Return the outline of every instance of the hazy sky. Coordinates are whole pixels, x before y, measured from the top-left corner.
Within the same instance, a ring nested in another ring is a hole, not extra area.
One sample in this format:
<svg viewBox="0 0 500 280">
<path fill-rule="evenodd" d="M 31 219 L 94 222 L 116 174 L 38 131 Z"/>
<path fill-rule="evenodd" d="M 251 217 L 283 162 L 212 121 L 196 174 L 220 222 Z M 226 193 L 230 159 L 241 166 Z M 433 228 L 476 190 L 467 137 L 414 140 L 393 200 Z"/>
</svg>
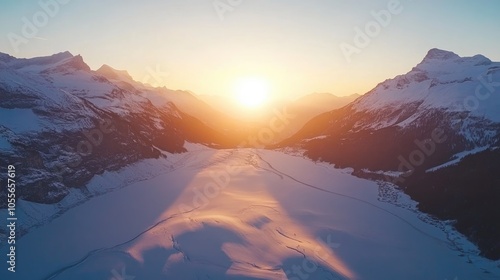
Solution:
<svg viewBox="0 0 500 280">
<path fill-rule="evenodd" d="M 45 12 L 38 1 L 1 0 L 0 5 L 0 51 L 19 57 L 29 57 L 47 55 L 67 50 L 74 54 L 81 54 L 93 70 L 106 63 L 118 69 L 125 69 L 138 80 L 158 81 L 170 88 L 191 90 L 198 94 L 231 94 L 232 84 L 238 77 L 259 76 L 269 80 L 274 96 L 294 97 L 315 92 L 328 92 L 340 95 L 366 92 L 382 81 L 408 71 L 419 62 L 430 48 L 436 47 L 453 51 L 462 56 L 470 56 L 481 53 L 493 60 L 500 61 L 500 16 L 500 1 L 478 1 L 456 0 L 431 1 L 401 0 L 399 8 L 394 8 L 390 20 L 375 25 L 372 11 L 388 10 L 389 0 L 377 0 L 164 0 L 128 1 L 120 0 L 59 0 L 58 9 L 51 5 L 52 12 Z M 369 43 L 355 44 L 356 26 L 363 30 L 368 25 L 371 36 Z M 347 60 L 340 46 L 342 42 L 358 48 Z M 23 36 L 23 26 L 33 24 L 37 30 L 25 28 Z M 17 40 L 17 52 L 11 41 L 13 37 Z M 57 0 L 41 0 L 49 3 Z M 221 9 L 218 13 L 214 4 Z"/>
</svg>

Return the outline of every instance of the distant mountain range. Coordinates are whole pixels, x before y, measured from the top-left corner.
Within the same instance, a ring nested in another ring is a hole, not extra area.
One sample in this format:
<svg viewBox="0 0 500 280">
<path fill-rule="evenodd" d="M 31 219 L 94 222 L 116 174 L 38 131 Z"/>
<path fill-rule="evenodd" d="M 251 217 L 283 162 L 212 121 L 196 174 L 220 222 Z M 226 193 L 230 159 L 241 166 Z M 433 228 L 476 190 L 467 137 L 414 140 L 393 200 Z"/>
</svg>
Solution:
<svg viewBox="0 0 500 280">
<path fill-rule="evenodd" d="M 300 130 L 306 122 L 319 114 L 324 113 L 344 106 L 361 96 L 358 94 L 354 94 L 340 97 L 330 93 L 313 93 L 301 97 L 295 100 L 273 100 L 264 108 L 253 111 L 247 115 L 239 106 L 235 106 L 235 101 L 227 97 L 203 95 L 197 96 L 202 100 L 220 112 L 228 116 L 239 121 L 241 128 L 242 123 L 246 124 L 250 135 L 257 134 L 260 129 L 268 127 L 270 121 L 274 118 L 277 111 L 293 116 L 284 128 L 284 129 L 274 133 L 272 144 L 277 143 L 291 136 Z"/>
<path fill-rule="evenodd" d="M 378 84 L 375 88 L 345 107 L 322 114 L 312 119 L 297 133 L 276 147 L 295 147 L 305 150 L 304 154 L 313 159 L 330 162 L 339 167 L 352 167 L 358 176 L 397 184 L 420 203 L 418 208 L 443 219 L 456 220 L 455 226 L 479 245 L 485 255 L 496 259 L 500 258 L 500 177 L 497 172 L 500 160 L 500 63 L 491 61 L 484 56 L 462 57 L 448 51 L 432 49 L 419 64 L 409 72 Z"/>
</svg>

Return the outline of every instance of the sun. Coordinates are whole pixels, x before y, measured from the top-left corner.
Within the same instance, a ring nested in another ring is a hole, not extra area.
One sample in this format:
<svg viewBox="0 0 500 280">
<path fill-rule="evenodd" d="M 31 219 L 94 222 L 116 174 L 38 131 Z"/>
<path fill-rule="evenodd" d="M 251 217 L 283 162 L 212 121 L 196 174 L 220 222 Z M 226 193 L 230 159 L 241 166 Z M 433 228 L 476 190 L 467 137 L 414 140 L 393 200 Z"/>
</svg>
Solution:
<svg viewBox="0 0 500 280">
<path fill-rule="evenodd" d="M 264 79 L 259 77 L 244 77 L 246 78 L 241 78 L 236 81 L 234 90 L 236 99 L 240 104 L 246 107 L 250 108 L 254 108 L 262 106 L 266 102 L 268 98 L 269 92 L 270 87 L 268 82 Z"/>
</svg>

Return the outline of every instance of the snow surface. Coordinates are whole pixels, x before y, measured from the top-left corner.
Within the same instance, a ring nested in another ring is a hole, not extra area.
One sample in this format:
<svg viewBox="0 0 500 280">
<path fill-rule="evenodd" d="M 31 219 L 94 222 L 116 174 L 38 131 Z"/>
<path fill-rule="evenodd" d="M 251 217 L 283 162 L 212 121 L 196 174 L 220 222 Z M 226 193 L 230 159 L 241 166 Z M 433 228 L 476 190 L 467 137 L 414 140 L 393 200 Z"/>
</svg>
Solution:
<svg viewBox="0 0 500 280">
<path fill-rule="evenodd" d="M 426 172 L 432 172 L 445 167 L 453 165 L 458 163 L 464 158 L 469 155 L 472 155 L 486 150 L 491 147 L 490 146 L 487 146 L 483 147 L 477 147 L 471 150 L 458 153 L 452 156 L 450 161 L 444 163 L 438 166 L 436 166 L 426 170 Z"/>
<path fill-rule="evenodd" d="M 42 226 L 32 230 L 17 242 L 17 273 L 11 274 L 5 269 L 0 270 L 0 279 L 385 279 L 500 279 L 500 269 L 495 263 L 476 256 L 476 248 L 462 237 L 458 243 L 450 241 L 446 232 L 434 225 L 424 222 L 416 212 L 380 201 L 378 183 L 351 176 L 346 172 L 299 157 L 273 151 L 246 149 L 212 150 L 199 145 L 189 144 L 189 153 L 140 162 L 116 172 L 99 175 L 88 184 L 89 192 L 95 192 L 106 186 L 110 192 L 89 199 Z M 0 256 L 6 256 L 6 246 L 0 249 Z M 44 206 L 39 205 L 37 211 L 43 211 Z M 23 202 L 21 206 L 26 209 L 28 202 Z"/>
<path fill-rule="evenodd" d="M 328 138 L 328 136 L 326 135 L 319 135 L 321 136 L 317 136 L 312 138 L 304 139 L 304 141 L 309 141 L 323 139 Z"/>
</svg>

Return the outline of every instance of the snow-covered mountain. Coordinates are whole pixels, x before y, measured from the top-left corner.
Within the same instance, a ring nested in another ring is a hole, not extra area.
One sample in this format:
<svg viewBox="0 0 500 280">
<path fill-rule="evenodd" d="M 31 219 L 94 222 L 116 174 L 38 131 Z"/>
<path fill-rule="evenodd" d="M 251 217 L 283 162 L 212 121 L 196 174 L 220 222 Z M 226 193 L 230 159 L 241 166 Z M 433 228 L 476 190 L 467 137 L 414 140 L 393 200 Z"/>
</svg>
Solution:
<svg viewBox="0 0 500 280">
<path fill-rule="evenodd" d="M 498 182 L 498 175 L 488 166 L 499 158 L 498 148 L 500 144 L 500 63 L 491 61 L 483 56 L 461 57 L 451 52 L 432 48 L 420 63 L 409 72 L 378 84 L 375 88 L 345 107 L 318 116 L 306 124 L 297 134 L 282 142 L 280 146 L 293 146 L 305 149 L 305 154 L 314 159 L 328 161 L 340 167 L 353 167 L 358 175 L 397 183 L 420 202 L 420 208 L 446 219 L 456 219 L 458 227 L 482 247 L 485 254 L 493 258 L 500 258 L 500 212 L 497 206 L 500 199 L 499 185 L 490 185 L 491 180 Z M 438 184 L 428 178 L 437 172 L 461 178 L 457 184 L 470 184 L 468 188 L 457 187 L 455 180 L 443 180 Z M 454 173 L 449 170 L 463 170 L 465 165 L 475 169 L 482 168 L 483 172 Z M 489 158 L 489 161 L 471 160 L 461 162 L 461 158 Z M 476 217 L 475 222 L 470 222 L 470 217 Z M 471 166 L 472 161 L 481 166 Z M 474 187 L 481 191 L 473 192 Z M 491 177 L 483 177 L 488 173 Z"/>
<path fill-rule="evenodd" d="M 352 150 L 360 155 L 373 155 L 374 161 L 364 156 L 361 162 L 354 158 L 344 160 L 373 169 L 398 169 L 398 164 L 384 163 L 379 162 L 374 158 L 387 153 L 386 149 L 376 150 L 383 146 L 390 147 L 389 157 L 412 151 L 415 139 L 430 139 L 434 129 L 443 130 L 443 137 L 449 139 L 440 144 L 441 160 L 463 151 L 495 144 L 499 137 L 500 103 L 500 63 L 493 62 L 481 55 L 462 58 L 451 52 L 435 49 L 431 49 L 420 64 L 407 73 L 385 81 L 379 84 L 375 88 L 344 108 L 320 115 L 307 124 L 301 131 L 283 143 L 301 143 L 305 146 L 319 139 L 314 137 L 329 139 L 338 139 L 340 145 L 347 149 L 358 145 L 354 140 L 362 136 L 374 141 L 381 140 L 392 145 L 362 145 L 366 148 Z M 410 147 L 406 147 L 403 140 L 411 140 Z M 387 133 L 394 137 L 385 137 Z"/>
<path fill-rule="evenodd" d="M 122 88 L 135 92 L 151 101 L 156 107 L 161 108 L 168 107 L 170 103 L 174 103 L 179 110 L 192 116 L 198 119 L 211 128 L 218 131 L 235 130 L 238 126 L 236 120 L 214 109 L 211 104 L 207 104 L 202 100 L 196 97 L 192 92 L 183 90 L 172 90 L 165 87 L 155 87 L 135 81 L 126 70 L 117 70 L 107 65 L 103 65 L 96 72 Z"/>
<path fill-rule="evenodd" d="M 500 122 L 500 96 L 497 90 L 500 85 L 500 63 L 495 63 L 481 55 L 463 58 L 451 52 L 435 49 L 428 52 L 423 61 L 407 73 L 386 81 L 380 84 L 352 106 L 354 111 L 368 113 L 380 116 L 381 120 L 376 120 L 364 125 L 359 123 L 357 129 L 370 128 L 377 129 L 394 125 L 403 127 L 414 124 L 420 117 L 424 117 L 427 112 L 435 110 L 452 114 L 461 113 L 460 117 L 491 122 Z M 465 136 L 471 141 L 476 142 L 482 140 L 489 141 L 487 130 L 485 134 L 478 135 L 470 134 Z M 466 124 L 458 122 L 456 127 L 464 132 L 470 128 Z"/>
<path fill-rule="evenodd" d="M 185 108 L 196 108 L 203 112 L 209 111 L 204 104 L 186 92 L 177 92 L 162 88 L 157 89 L 134 81 L 125 71 L 117 71 L 106 65 L 97 71 L 92 71 L 79 55 L 73 56 L 69 51 L 50 56 L 27 59 L 20 59 L 0 53 L 0 163 L 4 166 L 15 164 L 23 174 L 17 195 L 24 200 L 46 203 L 54 203 L 66 196 L 71 188 L 81 187 L 94 176 L 108 170 L 113 170 L 141 159 L 162 156 L 162 151 L 175 152 L 184 152 L 184 141 L 204 143 L 208 145 L 225 145 L 227 141 L 224 136 L 196 118 L 180 110 L 178 106 Z M 5 192 L 1 192 L 0 206 L 5 207 Z"/>
<path fill-rule="evenodd" d="M 499 279 L 500 264 L 480 256 L 474 241 L 489 258 L 498 258 L 499 182 L 496 168 L 500 163 L 500 144 L 494 112 L 484 107 L 453 106 L 449 103 L 422 105 L 430 95 L 417 91 L 420 99 L 408 95 L 428 79 L 428 91 L 442 84 L 441 94 L 448 86 L 470 82 L 494 86 L 496 64 L 475 63 L 477 58 L 459 58 L 448 52 L 432 50 L 420 65 L 407 74 L 409 81 L 401 84 L 389 80 L 345 107 L 316 117 L 284 145 L 304 148 L 308 156 L 351 168 L 342 169 L 277 151 L 250 148 L 214 149 L 238 143 L 219 132 L 218 120 L 198 120 L 195 114 L 216 114 L 187 92 L 156 88 L 136 82 L 125 72 L 105 66 L 93 72 L 79 56 L 63 53 L 41 58 L 19 59 L 0 54 L 0 165 L 15 164 L 17 177 L 16 274 L 0 269 L 0 279 L 396 279 Z M 453 76 L 461 64 L 464 73 L 472 73 L 475 66 L 487 71 L 484 83 L 479 76 L 464 82 Z M 415 170 L 399 170 L 401 157 L 412 164 L 417 148 L 425 157 Z M 418 207 L 448 221 L 440 221 L 419 211 L 414 201 L 387 181 L 397 183 L 419 202 Z M 0 243 L 0 255 L 5 256 L 12 250 L 4 243 Z M 9 211 L 0 204 L 0 219 L 5 221 Z M 320 94 L 305 100 L 323 100 L 331 98 Z M 425 73 L 426 79 L 410 79 L 417 72 Z M 0 240 L 5 240 L 9 233 L 0 229 Z M 481 91 L 474 97 L 483 102 L 485 92 Z M 4 187 L 0 201 L 7 201 Z M 454 229 L 453 225 L 468 237 L 470 241 Z M 419 141 L 430 137 L 435 143 Z M 492 91 L 490 102 L 497 102 Z M 440 63 L 453 65 L 439 68 Z"/>
</svg>

